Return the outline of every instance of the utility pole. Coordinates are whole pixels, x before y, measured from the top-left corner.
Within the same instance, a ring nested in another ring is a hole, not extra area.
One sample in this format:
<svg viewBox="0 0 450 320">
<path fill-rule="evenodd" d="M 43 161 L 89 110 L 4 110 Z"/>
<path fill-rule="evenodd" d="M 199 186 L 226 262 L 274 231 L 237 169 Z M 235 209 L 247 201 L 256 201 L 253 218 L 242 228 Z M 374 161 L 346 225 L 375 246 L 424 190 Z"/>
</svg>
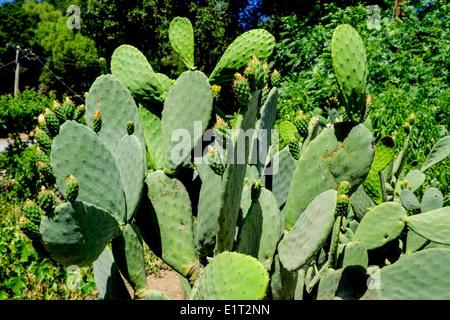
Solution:
<svg viewBox="0 0 450 320">
<path fill-rule="evenodd" d="M 20 62 L 20 52 L 21 48 L 18 46 L 14 46 L 8 43 L 7 46 L 12 48 L 16 49 L 16 61 L 15 59 L 16 64 L 15 73 L 14 92 L 14 96 L 16 96 L 18 92 L 19 88 L 19 80 Z"/>
</svg>

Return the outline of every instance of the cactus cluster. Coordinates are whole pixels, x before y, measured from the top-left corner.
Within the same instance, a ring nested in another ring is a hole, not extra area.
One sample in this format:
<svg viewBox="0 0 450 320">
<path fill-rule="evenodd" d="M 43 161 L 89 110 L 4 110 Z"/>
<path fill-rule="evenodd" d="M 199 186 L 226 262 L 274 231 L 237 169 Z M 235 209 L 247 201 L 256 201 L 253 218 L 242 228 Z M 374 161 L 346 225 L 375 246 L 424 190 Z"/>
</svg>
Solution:
<svg viewBox="0 0 450 320">
<path fill-rule="evenodd" d="M 229 46 L 209 77 L 195 67 L 193 28 L 188 19 L 175 17 L 169 28 L 169 41 L 187 69 L 174 81 L 154 71 L 143 54 L 134 46 L 122 45 L 112 54 L 110 75 L 102 60 L 103 74 L 96 79 L 86 96 L 86 107 L 63 106 L 49 110 L 39 118 L 40 128 L 37 132 L 39 168 L 47 182 L 36 203 L 29 201 L 24 207 L 21 228 L 30 238 L 39 242 L 59 264 L 84 266 L 93 263 L 95 280 L 101 299 L 168 299 L 168 295 L 147 287 L 143 242 L 168 265 L 178 272 L 187 297 L 193 299 L 364 299 L 408 297 L 404 286 L 415 285 L 415 297 L 426 296 L 427 291 L 422 282 L 414 284 L 402 275 L 403 270 L 416 266 L 416 276 L 427 267 L 428 259 L 434 259 L 433 270 L 444 277 L 449 260 L 449 249 L 421 249 L 430 243 L 450 244 L 448 228 L 438 228 L 438 222 L 450 226 L 449 208 L 443 208 L 435 189 L 431 187 L 422 201 L 420 214 L 408 214 L 404 190 L 423 184 L 416 173 L 402 177 L 408 145 L 394 160 L 394 141 L 387 137 L 376 142 L 373 134 L 362 122 L 366 114 L 365 76 L 366 72 L 364 47 L 356 32 L 349 26 L 338 27 L 333 38 L 332 49 L 333 63 L 342 94 L 343 106 L 349 121 L 342 122 L 300 112 L 294 123 L 287 122 L 274 131 L 280 78 L 278 71 L 270 72 L 267 62 L 276 42 L 271 33 L 258 29 L 245 32 Z M 406 257 L 388 265 L 384 260 L 373 266 L 368 265 L 406 232 Z M 235 101 L 239 108 L 230 124 L 221 109 L 220 84 L 234 82 Z M 421 171 L 448 156 L 448 139 L 436 144 Z M 448 282 L 442 282 L 434 293 L 437 298 L 448 297 Z M 366 287 L 369 277 L 382 280 L 381 291 Z M 348 55 L 359 61 L 356 70 L 348 70 Z M 55 193 L 49 186 L 55 186 L 63 201 L 59 204 L 54 201 Z M 397 189 L 397 183 L 408 179 L 407 187 Z M 130 295 L 123 278 L 131 285 L 134 294 Z"/>
</svg>

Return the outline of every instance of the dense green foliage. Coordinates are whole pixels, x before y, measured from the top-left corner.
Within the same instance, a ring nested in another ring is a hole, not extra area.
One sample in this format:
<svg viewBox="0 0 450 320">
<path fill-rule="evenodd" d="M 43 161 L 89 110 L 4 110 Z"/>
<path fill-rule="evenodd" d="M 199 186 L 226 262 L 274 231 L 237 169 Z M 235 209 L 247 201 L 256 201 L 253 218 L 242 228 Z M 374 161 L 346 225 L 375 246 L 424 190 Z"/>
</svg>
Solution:
<svg viewBox="0 0 450 320">
<path fill-rule="evenodd" d="M 419 5 L 413 7 L 410 2 L 405 7 L 405 16 L 402 20 L 392 19 L 392 10 L 382 10 L 378 28 L 369 28 L 367 23 L 369 15 L 366 6 L 360 5 L 343 9 L 334 5 L 325 5 L 326 11 L 316 24 L 308 20 L 300 20 L 295 16 L 284 17 L 277 51 L 276 66 L 284 76 L 280 97 L 281 103 L 277 121 L 280 123 L 287 119 L 293 120 L 299 110 L 312 112 L 316 107 L 326 112 L 327 99 L 340 96 L 333 72 L 330 49 L 332 30 L 342 23 L 347 23 L 353 26 L 361 36 L 366 47 L 368 67 L 368 92 L 371 96 L 373 107 L 370 115 L 374 129 L 378 131 L 380 136 L 392 134 L 397 137 L 397 147 L 402 148 L 404 132 L 400 129 L 410 113 L 415 113 L 417 120 L 412 137 L 413 146 L 409 152 L 408 165 L 413 167 L 424 161 L 434 142 L 447 134 L 450 127 L 450 76 L 449 71 L 450 39 L 449 35 L 450 25 L 449 19 L 450 7 L 446 1 L 435 1 L 434 6 Z M 440 180 L 447 187 L 449 183 L 448 160 L 435 168 L 431 176 L 440 171 Z M 445 192 L 449 192 L 448 186 Z"/>
<path fill-rule="evenodd" d="M 19 133 L 29 133 L 36 125 L 39 114 L 43 113 L 46 108 L 51 108 L 55 97 L 53 94 L 46 96 L 41 96 L 32 88 L 26 88 L 15 97 L 11 94 L 0 96 L 0 138 L 7 138 L 9 134 L 13 135 Z"/>
</svg>

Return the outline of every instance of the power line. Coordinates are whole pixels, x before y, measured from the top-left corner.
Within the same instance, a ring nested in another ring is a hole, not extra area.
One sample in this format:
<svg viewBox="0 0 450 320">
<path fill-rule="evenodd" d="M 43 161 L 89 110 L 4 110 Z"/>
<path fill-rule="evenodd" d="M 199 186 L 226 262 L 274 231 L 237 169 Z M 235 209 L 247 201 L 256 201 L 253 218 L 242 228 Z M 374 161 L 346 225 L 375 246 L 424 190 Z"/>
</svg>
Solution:
<svg viewBox="0 0 450 320">
<path fill-rule="evenodd" d="M 69 90 L 79 99 L 84 103 L 84 99 L 80 98 L 80 95 L 71 89 L 66 83 L 62 81 L 60 77 L 59 77 L 46 65 L 38 58 L 40 57 L 35 56 L 38 61 L 49 71 L 50 71 L 53 76 L 58 80 Z"/>
<path fill-rule="evenodd" d="M 2 66 L 0 66 L 0 70 L 1 69 L 8 66 L 8 65 L 12 65 L 11 64 L 16 62 L 17 61 L 13 60 L 12 61 Z"/>
</svg>

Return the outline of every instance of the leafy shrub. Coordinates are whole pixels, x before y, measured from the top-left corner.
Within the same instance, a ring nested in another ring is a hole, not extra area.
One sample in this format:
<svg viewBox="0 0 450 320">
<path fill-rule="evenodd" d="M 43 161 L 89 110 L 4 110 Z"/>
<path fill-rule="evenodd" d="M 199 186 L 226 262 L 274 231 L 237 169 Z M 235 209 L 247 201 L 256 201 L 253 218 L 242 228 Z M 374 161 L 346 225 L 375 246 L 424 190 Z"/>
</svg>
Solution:
<svg viewBox="0 0 450 320">
<path fill-rule="evenodd" d="M 16 198 L 6 200 L 0 196 L 0 300 L 13 299 L 11 300 L 28 299 L 84 299 L 95 289 L 95 285 L 92 271 L 92 267 L 86 267 L 81 269 L 78 278 L 77 276 L 78 285 L 72 285 L 70 275 L 66 267 L 62 267 L 51 260 L 41 256 L 36 252 L 31 242 L 20 230 L 18 224 L 18 218 L 21 205 L 21 201 Z"/>
<path fill-rule="evenodd" d="M 37 194 L 40 183 L 40 178 L 36 163 L 37 163 L 36 151 L 37 145 L 28 146 L 27 144 L 17 139 L 11 142 L 10 142 L 6 150 L 0 153 L 0 187 L 1 185 L 0 194 L 4 199 L 10 199 L 15 198 L 22 199 L 31 198 L 32 196 Z"/>
<path fill-rule="evenodd" d="M 27 88 L 23 91 L 18 93 L 16 97 L 10 94 L 0 96 L 0 137 L 4 138 L 18 133 L 28 133 L 35 128 L 39 114 L 44 112 L 45 108 L 50 108 L 55 100 L 55 96 L 51 94 L 41 98 L 34 88 Z"/>
</svg>

